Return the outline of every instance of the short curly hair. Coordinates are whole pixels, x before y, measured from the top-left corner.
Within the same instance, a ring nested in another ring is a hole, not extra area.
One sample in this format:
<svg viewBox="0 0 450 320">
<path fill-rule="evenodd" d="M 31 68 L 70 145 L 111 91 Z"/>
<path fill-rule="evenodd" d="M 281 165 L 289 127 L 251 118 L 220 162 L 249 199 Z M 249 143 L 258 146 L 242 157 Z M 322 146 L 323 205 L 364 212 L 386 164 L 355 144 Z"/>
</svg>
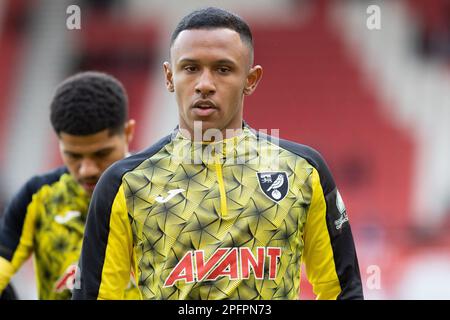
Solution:
<svg viewBox="0 0 450 320">
<path fill-rule="evenodd" d="M 58 135 L 62 132 L 73 135 L 89 135 L 97 133 L 106 129 L 110 129 L 110 135 L 123 132 L 125 123 L 128 116 L 128 100 L 126 92 L 120 81 L 109 74 L 93 71 L 79 73 L 72 76 L 63 81 L 57 88 L 50 107 L 50 117 L 51 123 L 55 131 Z"/>
<path fill-rule="evenodd" d="M 193 11 L 182 18 L 171 35 L 170 43 L 170 47 L 172 47 L 179 34 L 184 30 L 201 29 L 207 29 L 205 30 L 223 28 L 230 29 L 238 33 L 242 41 L 248 45 L 250 49 L 251 61 L 253 63 L 254 48 L 252 32 L 248 24 L 239 16 L 233 13 L 217 7 L 207 7 Z"/>
</svg>

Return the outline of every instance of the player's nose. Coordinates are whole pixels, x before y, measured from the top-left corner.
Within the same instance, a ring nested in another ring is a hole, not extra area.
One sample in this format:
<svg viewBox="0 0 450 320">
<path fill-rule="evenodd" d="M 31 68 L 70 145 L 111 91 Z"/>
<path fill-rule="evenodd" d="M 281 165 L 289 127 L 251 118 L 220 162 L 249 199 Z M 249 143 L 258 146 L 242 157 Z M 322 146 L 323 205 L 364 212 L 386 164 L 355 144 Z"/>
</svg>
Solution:
<svg viewBox="0 0 450 320">
<path fill-rule="evenodd" d="M 204 96 L 208 96 L 212 94 L 216 91 L 216 89 L 213 77 L 210 71 L 206 69 L 205 69 L 200 75 L 196 84 L 195 89 L 196 93 L 201 95 Z"/>
<path fill-rule="evenodd" d="M 84 158 L 81 162 L 79 169 L 79 176 L 82 178 L 88 177 L 95 176 L 99 175 L 100 171 L 100 169 L 97 164 L 93 160 L 88 158 Z"/>
</svg>

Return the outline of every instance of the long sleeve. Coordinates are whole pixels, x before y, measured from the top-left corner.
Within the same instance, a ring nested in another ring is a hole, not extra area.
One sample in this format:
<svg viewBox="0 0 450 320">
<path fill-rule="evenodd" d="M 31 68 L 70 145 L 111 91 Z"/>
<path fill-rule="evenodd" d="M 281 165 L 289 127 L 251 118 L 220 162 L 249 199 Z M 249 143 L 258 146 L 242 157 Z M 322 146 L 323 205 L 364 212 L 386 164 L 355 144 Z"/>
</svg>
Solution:
<svg viewBox="0 0 450 320">
<path fill-rule="evenodd" d="M 127 212 L 123 187 L 114 188 L 107 178 L 102 177 L 94 192 L 90 205 L 83 243 L 77 279 L 72 299 L 124 299 L 125 290 L 130 280 L 130 273 L 132 266 L 133 255 L 132 234 Z"/>
<path fill-rule="evenodd" d="M 3 213 L 0 225 L 0 293 L 7 286 L 11 278 L 18 270 L 21 266 L 30 256 L 33 250 L 33 239 L 36 207 L 38 202 L 35 198 L 33 201 L 33 194 L 36 190 L 33 186 L 35 180 L 31 180 L 23 186 L 10 202 Z"/>
<path fill-rule="evenodd" d="M 304 251 L 303 260 L 308 278 L 318 299 L 363 299 L 363 294 L 358 263 L 353 239 L 344 203 L 325 164 L 322 162 L 321 170 L 326 171 L 322 175 L 314 168 L 311 176 L 312 196 L 310 207 L 308 211 L 304 235 Z"/>
</svg>

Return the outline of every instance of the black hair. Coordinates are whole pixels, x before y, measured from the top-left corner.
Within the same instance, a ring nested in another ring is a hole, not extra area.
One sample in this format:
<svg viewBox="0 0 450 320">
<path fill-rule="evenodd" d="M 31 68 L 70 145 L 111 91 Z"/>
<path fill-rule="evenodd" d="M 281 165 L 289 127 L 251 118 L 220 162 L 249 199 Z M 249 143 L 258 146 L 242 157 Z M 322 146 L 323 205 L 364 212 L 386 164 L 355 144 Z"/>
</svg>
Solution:
<svg viewBox="0 0 450 320">
<path fill-rule="evenodd" d="M 244 43 L 248 44 L 253 53 L 253 37 L 249 26 L 243 19 L 235 14 L 219 8 L 213 7 L 208 7 L 206 8 L 197 10 L 190 13 L 184 17 L 182 19 L 178 24 L 172 34 L 170 45 L 171 47 L 180 33 L 185 30 L 198 29 L 208 29 L 225 28 L 233 30 L 237 32 Z"/>
<path fill-rule="evenodd" d="M 88 135 L 97 133 L 109 128 L 110 134 L 114 134 L 123 132 L 125 123 L 128 116 L 128 100 L 126 92 L 120 81 L 110 75 L 104 73 L 92 71 L 78 73 L 68 78 L 61 83 L 57 88 L 50 107 L 51 111 L 50 116 L 51 123 L 55 131 L 58 135 L 62 132 L 73 135 Z"/>
</svg>

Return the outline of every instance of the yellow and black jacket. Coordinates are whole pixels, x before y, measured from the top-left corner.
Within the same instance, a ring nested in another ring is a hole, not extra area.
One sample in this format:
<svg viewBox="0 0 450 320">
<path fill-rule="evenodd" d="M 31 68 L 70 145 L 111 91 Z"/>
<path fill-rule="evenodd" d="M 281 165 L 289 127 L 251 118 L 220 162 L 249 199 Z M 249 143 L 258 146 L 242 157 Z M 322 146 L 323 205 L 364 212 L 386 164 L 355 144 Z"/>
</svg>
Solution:
<svg viewBox="0 0 450 320">
<path fill-rule="evenodd" d="M 345 207 L 329 171 L 321 156 L 309 147 L 284 140 L 274 141 L 272 137 L 262 135 L 245 126 L 243 132 L 233 138 L 210 144 L 195 143 L 183 137 L 178 129 L 145 151 L 118 162 L 106 171 L 96 187 L 90 207 L 80 262 L 80 287 L 74 290 L 74 299 L 122 299 L 131 269 L 135 275 L 142 299 L 297 299 L 299 295 L 301 263 L 305 264 L 308 278 L 318 299 L 362 299 L 363 295 L 357 257 Z"/>
<path fill-rule="evenodd" d="M 34 252 L 34 261 L 39 299 L 70 299 L 72 295 L 71 291 L 74 285 L 75 271 L 81 250 L 83 235 L 90 198 L 68 172 L 66 167 L 62 167 L 43 175 L 37 176 L 29 180 L 14 197 L 5 210 L 0 223 L 0 292 L 6 287 L 11 277 Z M 127 290 L 127 296 L 134 298 L 138 297 L 136 288 L 133 294 L 132 290 Z"/>
<path fill-rule="evenodd" d="M 78 262 L 86 218 L 88 205 L 90 200 L 82 188 L 63 167 L 46 174 L 32 178 L 25 184 L 12 200 L 4 212 L 0 226 L 0 291 L 4 289 L 11 277 L 34 252 L 34 262 L 38 291 L 38 298 L 43 299 L 71 299 L 71 294 L 63 280 L 71 275 L 70 267 Z"/>
</svg>

